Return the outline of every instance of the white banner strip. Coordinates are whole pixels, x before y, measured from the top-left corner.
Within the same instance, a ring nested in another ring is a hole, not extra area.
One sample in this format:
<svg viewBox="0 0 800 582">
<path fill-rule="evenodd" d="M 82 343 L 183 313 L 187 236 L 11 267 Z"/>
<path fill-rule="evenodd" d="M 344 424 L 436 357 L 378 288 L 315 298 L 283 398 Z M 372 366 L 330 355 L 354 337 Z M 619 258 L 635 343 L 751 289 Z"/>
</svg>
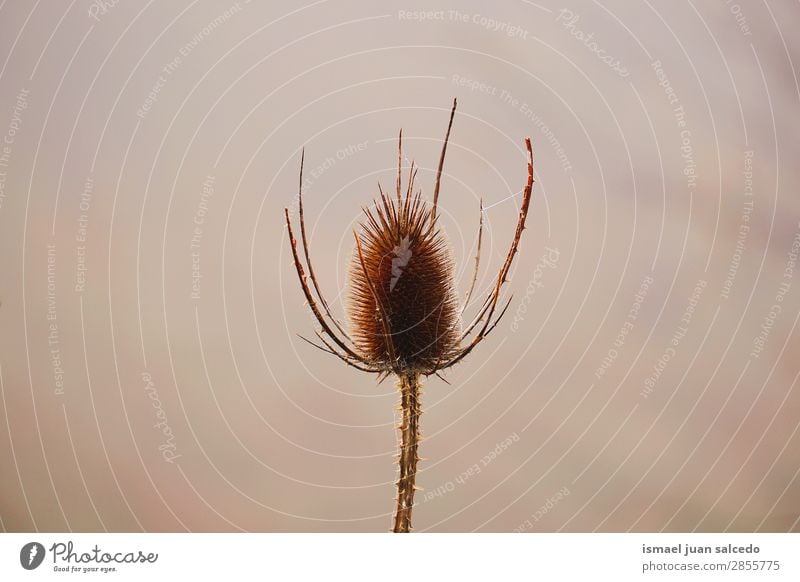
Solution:
<svg viewBox="0 0 800 582">
<path fill-rule="evenodd" d="M 731 580 L 800 581 L 800 534 L 298 534 L 0 534 L 0 580 L 173 580 L 194 576 L 208 579 L 245 580 L 331 580 L 364 581 L 521 580 L 553 581 L 568 580 Z"/>
</svg>

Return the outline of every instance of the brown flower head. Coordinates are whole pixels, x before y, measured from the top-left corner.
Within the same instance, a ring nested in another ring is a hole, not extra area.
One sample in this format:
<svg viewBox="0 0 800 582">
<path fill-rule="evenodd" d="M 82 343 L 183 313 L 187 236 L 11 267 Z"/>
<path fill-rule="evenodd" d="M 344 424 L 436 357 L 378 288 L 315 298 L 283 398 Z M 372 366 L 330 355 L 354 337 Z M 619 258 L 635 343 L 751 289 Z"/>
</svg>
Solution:
<svg viewBox="0 0 800 582">
<path fill-rule="evenodd" d="M 366 219 L 356 237 L 356 249 L 351 266 L 350 315 L 353 339 L 358 350 L 370 362 L 393 372 L 412 370 L 425 374 L 436 370 L 438 364 L 449 359 L 457 351 L 461 331 L 458 299 L 454 289 L 454 265 L 448 243 L 430 207 L 423 202 L 420 190 L 413 194 L 415 171 L 412 163 L 405 195 L 392 198 L 383 193 L 373 209 L 364 209 Z"/>
<path fill-rule="evenodd" d="M 462 330 L 461 311 L 454 285 L 454 264 L 447 240 L 438 223 L 437 207 L 442 170 L 456 106 L 454 101 L 437 171 L 432 200 L 429 205 L 423 200 L 421 190 L 414 192 L 416 170 L 412 162 L 404 194 L 401 181 L 402 131 L 399 138 L 396 194 L 392 198 L 380 189 L 380 195 L 373 208 L 364 209 L 365 219 L 355 237 L 356 247 L 350 270 L 350 293 L 349 297 L 350 335 L 332 314 L 321 292 L 311 264 L 303 214 L 302 190 L 299 197 L 299 211 L 302 242 L 309 278 L 300 259 L 288 211 L 284 210 L 295 264 L 305 297 L 322 328 L 316 335 L 324 345 L 312 344 L 340 358 L 356 368 L 384 375 L 430 375 L 454 365 L 462 359 L 493 330 L 505 312 L 510 301 L 498 310 L 500 291 L 506 280 L 524 228 L 533 186 L 533 171 L 530 139 L 525 140 L 528 157 L 528 179 L 525 186 L 517 225 L 509 252 L 493 286 L 474 319 Z M 464 302 L 468 306 L 478 271 L 483 220 L 481 204 L 481 218 L 472 284 Z M 300 186 L 304 164 L 301 160 Z"/>
</svg>

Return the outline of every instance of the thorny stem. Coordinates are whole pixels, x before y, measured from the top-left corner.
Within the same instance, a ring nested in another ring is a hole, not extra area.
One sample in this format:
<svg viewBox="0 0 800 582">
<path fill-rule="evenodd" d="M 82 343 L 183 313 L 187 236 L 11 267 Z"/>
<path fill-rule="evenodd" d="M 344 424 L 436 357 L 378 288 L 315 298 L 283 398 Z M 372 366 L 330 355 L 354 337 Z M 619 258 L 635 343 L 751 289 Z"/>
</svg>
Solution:
<svg viewBox="0 0 800 582">
<path fill-rule="evenodd" d="M 415 489 L 416 468 L 419 458 L 417 453 L 419 438 L 419 417 L 421 413 L 421 386 L 419 374 L 409 372 L 398 377 L 398 386 L 401 392 L 402 423 L 399 427 L 401 434 L 401 442 L 399 456 L 400 475 L 397 484 L 398 491 L 397 498 L 397 506 L 393 532 L 398 533 L 408 533 L 411 528 L 411 518 Z"/>
</svg>

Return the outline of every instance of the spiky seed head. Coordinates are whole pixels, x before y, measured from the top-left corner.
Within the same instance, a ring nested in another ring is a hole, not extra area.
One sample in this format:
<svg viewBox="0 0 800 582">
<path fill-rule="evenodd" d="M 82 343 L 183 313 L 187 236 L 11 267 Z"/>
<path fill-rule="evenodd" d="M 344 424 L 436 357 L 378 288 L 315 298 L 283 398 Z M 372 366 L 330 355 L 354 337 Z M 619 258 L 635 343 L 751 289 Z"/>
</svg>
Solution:
<svg viewBox="0 0 800 582">
<path fill-rule="evenodd" d="M 364 358 L 388 372 L 429 374 L 436 371 L 438 364 L 447 360 L 458 350 L 461 331 L 459 306 L 454 284 L 454 263 L 449 245 L 430 206 L 424 203 L 419 192 L 412 194 L 414 174 L 412 168 L 407 193 L 403 198 L 391 199 L 382 193 L 373 208 L 365 209 L 365 220 L 358 227 L 354 256 L 350 267 L 349 314 L 354 342 Z"/>
</svg>

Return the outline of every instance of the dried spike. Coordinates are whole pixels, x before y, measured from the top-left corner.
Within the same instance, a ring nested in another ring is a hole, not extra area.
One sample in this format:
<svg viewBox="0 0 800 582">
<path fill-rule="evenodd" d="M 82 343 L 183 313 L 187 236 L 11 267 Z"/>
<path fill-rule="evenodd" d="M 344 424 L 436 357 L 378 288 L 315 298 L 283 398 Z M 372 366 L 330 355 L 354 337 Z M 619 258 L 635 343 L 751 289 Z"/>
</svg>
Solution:
<svg viewBox="0 0 800 582">
<path fill-rule="evenodd" d="M 434 189 L 431 213 L 434 219 L 436 215 L 440 185 L 441 176 L 443 168 L 447 146 L 457 105 L 457 99 L 454 98 L 448 126 L 439 161 Z"/>
<path fill-rule="evenodd" d="M 473 274 L 468 293 L 467 294 L 462 309 L 462 314 L 467 307 L 471 299 L 474 289 L 479 271 L 480 257 L 484 219 L 484 213 L 483 202 L 481 198 L 480 202 L 479 225 L 479 229 Z"/>
<path fill-rule="evenodd" d="M 397 201 L 400 202 L 401 198 L 401 180 L 402 158 L 402 127 L 399 132 L 398 143 L 398 165 L 397 174 L 396 189 Z"/>
<path fill-rule="evenodd" d="M 415 168 L 415 161 L 412 159 L 409 171 L 409 176 L 407 189 L 406 194 L 406 198 L 411 198 L 414 182 L 418 169 L 419 168 Z"/>
<path fill-rule="evenodd" d="M 304 160 L 304 147 L 301 151 L 301 162 L 299 184 L 298 195 L 299 215 L 301 230 L 301 237 L 305 259 L 313 286 L 326 314 L 334 324 L 341 334 L 349 341 L 350 338 L 336 318 L 334 318 L 324 297 L 320 289 L 310 258 L 309 246 L 307 240 L 304 215 L 302 191 Z"/>
</svg>

